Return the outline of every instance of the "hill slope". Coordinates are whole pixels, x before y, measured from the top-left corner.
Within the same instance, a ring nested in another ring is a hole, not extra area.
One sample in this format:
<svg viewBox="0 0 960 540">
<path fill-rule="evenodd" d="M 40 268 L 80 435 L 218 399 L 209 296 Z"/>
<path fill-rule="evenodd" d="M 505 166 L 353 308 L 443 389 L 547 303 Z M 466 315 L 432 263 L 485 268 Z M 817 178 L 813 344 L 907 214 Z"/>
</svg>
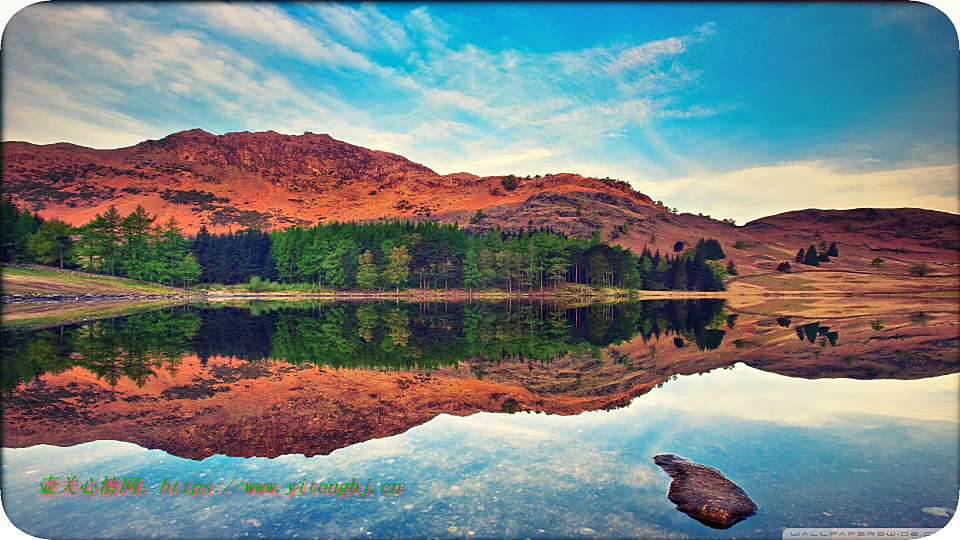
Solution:
<svg viewBox="0 0 960 540">
<path fill-rule="evenodd" d="M 503 188 L 500 177 L 480 177 L 465 173 L 442 175 L 395 154 L 370 150 L 310 132 L 296 137 L 272 132 L 238 132 L 218 136 L 196 129 L 116 150 L 96 150 L 63 143 L 44 146 L 21 142 L 3 142 L 5 191 L 27 208 L 74 223 L 84 222 L 113 203 L 125 214 L 139 204 L 162 219 L 174 216 L 187 231 L 194 231 L 203 223 L 213 232 L 252 226 L 274 228 L 295 224 L 308 225 L 320 220 L 360 220 L 387 217 L 421 218 L 455 210 L 471 211 L 505 203 L 522 201 L 539 191 L 620 193 L 642 204 L 650 204 L 650 200 L 621 184 L 569 174 L 522 182 L 514 191 Z"/>
</svg>

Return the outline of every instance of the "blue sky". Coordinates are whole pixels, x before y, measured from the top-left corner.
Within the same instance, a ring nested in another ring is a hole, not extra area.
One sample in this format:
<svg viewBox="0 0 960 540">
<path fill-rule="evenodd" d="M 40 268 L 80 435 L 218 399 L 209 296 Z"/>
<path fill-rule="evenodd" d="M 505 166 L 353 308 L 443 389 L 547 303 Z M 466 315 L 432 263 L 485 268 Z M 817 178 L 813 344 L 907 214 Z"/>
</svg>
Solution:
<svg viewBox="0 0 960 540">
<path fill-rule="evenodd" d="M 100 148 L 120 147 L 197 126 L 215 133 L 271 130 L 293 134 L 312 131 L 371 148 L 395 152 L 443 173 L 465 171 L 483 175 L 570 172 L 628 180 L 640 190 L 675 207 L 740 222 L 789 209 L 912 206 L 958 212 L 958 41 L 954 26 L 944 14 L 924 4 L 510 4 L 203 4 L 36 4 L 16 13 L 3 34 L 3 139 L 47 143 L 65 141 Z"/>
</svg>

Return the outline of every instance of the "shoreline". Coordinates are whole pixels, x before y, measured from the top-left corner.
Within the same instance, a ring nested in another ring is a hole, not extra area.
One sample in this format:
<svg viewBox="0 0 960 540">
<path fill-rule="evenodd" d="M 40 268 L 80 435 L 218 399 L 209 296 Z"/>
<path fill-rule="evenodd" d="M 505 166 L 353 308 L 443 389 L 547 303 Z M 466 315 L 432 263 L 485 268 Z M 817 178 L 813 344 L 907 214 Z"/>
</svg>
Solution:
<svg viewBox="0 0 960 540">
<path fill-rule="evenodd" d="M 386 301 L 405 302 L 529 302 L 536 301 L 582 305 L 651 300 L 691 300 L 712 298 L 725 299 L 732 310 L 747 312 L 749 307 L 759 302 L 854 298 L 875 299 L 907 298 L 922 299 L 948 299 L 960 301 L 960 292 L 935 291 L 922 293 L 880 291 L 871 293 L 823 291 L 787 291 L 741 292 L 639 291 L 634 295 L 571 295 L 488 292 L 470 294 L 465 291 L 426 291 L 414 290 L 398 293 L 360 293 L 353 291 L 318 293 L 288 292 L 222 292 L 173 295 L 140 295 L 118 296 L 99 295 L 42 297 L 19 297 L 14 302 L 7 296 L 2 297 L 2 326 L 4 330 L 32 330 L 128 315 L 172 306 L 203 303 L 220 304 L 241 304 L 253 301 L 286 302 L 382 302 Z"/>
<path fill-rule="evenodd" d="M 843 297 L 888 298 L 905 297 L 960 298 L 960 292 L 943 291 L 913 292 L 882 290 L 869 292 L 851 291 L 715 291 L 711 292 L 691 291 L 636 291 L 635 294 L 598 292 L 586 294 L 541 293 L 473 292 L 452 289 L 445 291 L 411 290 L 397 292 L 381 292 L 369 293 L 353 291 L 319 292 L 230 292 L 198 290 L 196 294 L 150 295 L 97 295 L 93 294 L 75 295 L 0 295 L 0 304 L 4 305 L 73 302 L 86 303 L 124 301 L 174 300 L 208 302 L 243 300 L 320 300 L 343 301 L 386 300 L 452 301 L 483 300 L 518 300 L 529 299 L 581 301 L 721 298 L 742 297 L 789 298 Z"/>
</svg>

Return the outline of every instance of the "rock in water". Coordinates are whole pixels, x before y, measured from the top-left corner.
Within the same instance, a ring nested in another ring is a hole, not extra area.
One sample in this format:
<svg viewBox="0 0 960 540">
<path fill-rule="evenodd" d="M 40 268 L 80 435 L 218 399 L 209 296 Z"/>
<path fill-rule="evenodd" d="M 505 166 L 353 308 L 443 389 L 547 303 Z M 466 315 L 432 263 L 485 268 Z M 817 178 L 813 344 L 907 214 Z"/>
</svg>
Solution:
<svg viewBox="0 0 960 540">
<path fill-rule="evenodd" d="M 654 457 L 654 462 L 668 473 L 673 480 L 669 486 L 668 499 L 677 505 L 677 509 L 708 526 L 719 529 L 725 529 L 755 513 L 758 507 L 745 491 L 714 468 L 692 462 L 684 458 L 671 454 L 662 454 Z"/>
</svg>

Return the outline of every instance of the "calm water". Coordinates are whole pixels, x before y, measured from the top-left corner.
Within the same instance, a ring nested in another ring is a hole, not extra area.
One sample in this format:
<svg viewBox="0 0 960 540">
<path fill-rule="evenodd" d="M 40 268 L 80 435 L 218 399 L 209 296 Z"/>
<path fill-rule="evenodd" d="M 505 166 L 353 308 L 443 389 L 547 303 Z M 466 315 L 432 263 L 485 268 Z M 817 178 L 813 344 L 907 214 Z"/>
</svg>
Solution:
<svg viewBox="0 0 960 540">
<path fill-rule="evenodd" d="M 956 309 L 916 311 L 891 307 L 883 314 L 814 317 L 815 313 L 735 312 L 719 301 L 647 302 L 573 308 L 538 304 L 252 304 L 231 307 L 189 306 L 73 326 L 3 333 L 4 440 L 2 485 L 5 510 L 18 527 L 40 537 L 519 537 L 780 537 L 784 527 L 941 527 L 949 521 L 932 508 L 956 509 L 960 487 L 960 365 Z M 727 530 L 713 530 L 677 511 L 666 497 L 670 477 L 652 463 L 653 455 L 670 452 L 716 467 L 746 490 L 761 510 Z M 226 485 L 235 479 L 279 484 L 351 481 L 404 485 L 401 493 L 362 497 L 321 495 L 159 495 L 162 479 Z M 39 482 L 48 478 L 142 477 L 148 492 L 137 496 L 42 496 Z"/>
</svg>

